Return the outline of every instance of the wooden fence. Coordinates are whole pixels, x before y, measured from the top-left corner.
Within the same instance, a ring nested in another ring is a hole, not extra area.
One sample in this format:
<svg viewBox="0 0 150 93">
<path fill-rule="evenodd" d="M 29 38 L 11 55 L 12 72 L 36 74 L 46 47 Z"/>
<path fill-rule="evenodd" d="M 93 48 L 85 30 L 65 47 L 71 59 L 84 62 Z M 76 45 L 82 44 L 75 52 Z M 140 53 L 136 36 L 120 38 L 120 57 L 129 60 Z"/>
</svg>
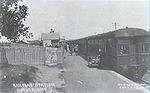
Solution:
<svg viewBox="0 0 150 93">
<path fill-rule="evenodd" d="M 0 63 L 18 64 L 53 64 L 51 65 L 61 63 L 63 60 L 63 52 L 62 48 L 50 48 L 38 46 L 14 46 L 9 47 L 1 47 L 0 50 Z"/>
</svg>

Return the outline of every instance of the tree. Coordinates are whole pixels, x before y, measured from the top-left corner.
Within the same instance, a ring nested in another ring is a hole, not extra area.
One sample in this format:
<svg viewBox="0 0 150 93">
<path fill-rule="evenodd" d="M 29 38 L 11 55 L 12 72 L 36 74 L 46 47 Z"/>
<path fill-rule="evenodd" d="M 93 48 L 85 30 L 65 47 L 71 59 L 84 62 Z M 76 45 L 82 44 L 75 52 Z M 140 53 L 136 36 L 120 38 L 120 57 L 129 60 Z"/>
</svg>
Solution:
<svg viewBox="0 0 150 93">
<path fill-rule="evenodd" d="M 26 27 L 23 23 L 25 20 L 28 14 L 27 13 L 27 8 L 28 10 L 27 6 L 23 5 L 18 5 L 18 1 L 20 0 L 3 0 L 3 4 L 1 6 L 1 32 L 2 36 L 8 37 L 6 38 L 12 42 L 17 42 L 22 38 L 29 38 L 33 36 L 33 34 L 29 32 L 29 27 Z"/>
</svg>

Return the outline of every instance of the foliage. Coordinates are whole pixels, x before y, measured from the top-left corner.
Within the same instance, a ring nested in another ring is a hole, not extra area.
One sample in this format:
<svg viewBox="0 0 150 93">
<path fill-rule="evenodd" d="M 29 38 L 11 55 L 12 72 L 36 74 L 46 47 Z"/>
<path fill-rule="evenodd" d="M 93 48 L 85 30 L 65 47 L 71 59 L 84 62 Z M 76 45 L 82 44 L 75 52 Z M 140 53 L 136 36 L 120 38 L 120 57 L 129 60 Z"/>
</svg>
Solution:
<svg viewBox="0 0 150 93">
<path fill-rule="evenodd" d="M 27 13 L 27 8 L 28 10 L 27 6 L 23 5 L 18 5 L 18 0 L 11 0 L 11 3 L 10 0 L 5 1 L 7 0 L 5 0 L 2 5 L 1 8 L 2 9 L 1 14 L 1 23 L 2 27 L 1 28 L 1 32 L 2 36 L 8 37 L 6 38 L 12 42 L 18 42 L 22 36 L 22 38 L 26 37 L 24 38 L 29 38 L 33 36 L 32 33 L 31 33 L 27 30 L 29 30 L 29 27 L 26 27 L 23 23 L 25 20 L 28 14 Z"/>
</svg>

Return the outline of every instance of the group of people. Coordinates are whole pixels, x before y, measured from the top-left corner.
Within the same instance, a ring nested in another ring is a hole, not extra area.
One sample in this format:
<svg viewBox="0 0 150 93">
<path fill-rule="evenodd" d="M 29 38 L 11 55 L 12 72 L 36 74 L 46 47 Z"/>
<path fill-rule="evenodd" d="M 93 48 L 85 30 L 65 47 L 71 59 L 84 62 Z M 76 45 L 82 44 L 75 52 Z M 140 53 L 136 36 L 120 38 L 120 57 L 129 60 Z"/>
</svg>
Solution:
<svg viewBox="0 0 150 93">
<path fill-rule="evenodd" d="M 74 44 L 65 44 L 64 47 L 65 51 L 69 53 L 71 54 L 69 55 L 76 55 L 77 56 L 79 51 L 77 43 L 76 45 Z"/>
</svg>

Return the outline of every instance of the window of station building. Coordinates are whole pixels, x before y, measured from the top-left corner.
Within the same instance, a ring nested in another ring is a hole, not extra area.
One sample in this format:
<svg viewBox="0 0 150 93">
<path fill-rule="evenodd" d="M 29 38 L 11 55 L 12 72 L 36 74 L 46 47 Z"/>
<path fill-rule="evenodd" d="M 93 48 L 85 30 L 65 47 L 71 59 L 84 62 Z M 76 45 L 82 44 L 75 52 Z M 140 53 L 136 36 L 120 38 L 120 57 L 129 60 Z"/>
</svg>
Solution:
<svg viewBox="0 0 150 93">
<path fill-rule="evenodd" d="M 119 46 L 119 50 L 121 51 L 119 51 L 121 55 L 128 54 L 129 50 L 129 45 L 127 44 L 120 44 Z"/>
</svg>

